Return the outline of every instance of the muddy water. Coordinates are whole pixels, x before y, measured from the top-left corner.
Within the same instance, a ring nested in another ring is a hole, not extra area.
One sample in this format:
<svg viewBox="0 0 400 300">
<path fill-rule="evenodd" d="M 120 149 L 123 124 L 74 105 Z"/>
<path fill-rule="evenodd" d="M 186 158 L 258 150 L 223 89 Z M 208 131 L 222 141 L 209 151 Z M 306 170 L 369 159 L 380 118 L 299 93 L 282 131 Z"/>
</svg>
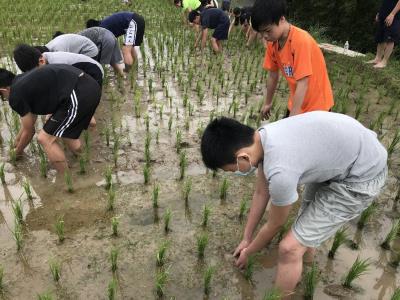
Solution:
<svg viewBox="0 0 400 300">
<path fill-rule="evenodd" d="M 119 249 L 118 269 L 115 275 L 118 280 L 117 299 L 155 299 L 154 285 L 156 270 L 155 257 L 158 246 L 164 239 L 170 241 L 166 266 L 170 277 L 165 288 L 166 299 L 203 299 L 203 273 L 207 265 L 215 266 L 216 270 L 209 299 L 261 299 L 266 289 L 272 287 L 277 261 L 277 244 L 274 240 L 258 257 L 252 281 L 245 280 L 243 274 L 233 266 L 232 251 L 240 241 L 244 223 L 239 220 L 239 203 L 243 197 L 249 197 L 254 186 L 255 177 L 241 178 L 219 173 L 215 178 L 203 167 L 199 151 L 198 127 L 208 122 L 212 110 L 225 115 L 234 97 L 240 101 L 238 119 L 261 99 L 263 81 L 257 76 L 257 87 L 245 105 L 243 94 L 238 93 L 232 83 L 232 76 L 224 75 L 229 87 L 220 95 L 218 105 L 211 89 L 201 86 L 205 92 L 204 103 L 199 105 L 195 82 L 188 90 L 189 99 L 194 107 L 193 115 L 189 116 L 182 103 L 185 90 L 171 74 L 171 66 L 167 66 L 169 51 L 164 49 L 163 69 L 166 76 L 166 88 L 157 74 L 157 49 L 150 45 L 151 35 L 145 44 L 145 56 L 148 60 L 147 73 L 145 78 L 141 61 L 138 74 L 134 75 L 135 89 L 130 88 L 132 80 L 128 78 L 120 85 L 110 73 L 100 107 L 96 113 L 97 128 L 89 132 L 90 140 L 89 161 L 86 175 L 78 175 L 79 165 L 76 159 L 69 155 L 75 192 L 71 194 L 66 191 L 63 176 L 56 176 L 53 170 L 49 170 L 47 179 L 39 176 L 39 157 L 29 149 L 25 158 L 14 167 L 6 164 L 6 184 L 0 187 L 0 263 L 4 268 L 5 290 L 0 296 L 6 299 L 35 299 L 37 294 L 49 291 L 58 299 L 107 299 L 107 285 L 113 277 L 109 257 L 112 247 Z M 359 243 L 360 250 L 352 250 L 347 246 L 342 246 L 333 261 L 326 258 L 332 241 L 328 241 L 318 250 L 316 258 L 322 279 L 317 286 L 315 299 L 389 299 L 400 279 L 395 270 L 389 264 L 400 247 L 398 239 L 393 244 L 393 251 L 383 251 L 379 246 L 394 220 L 400 215 L 393 201 L 397 189 L 400 160 L 398 149 L 391 158 L 390 177 L 386 188 L 378 200 L 378 212 L 361 232 L 356 230 L 355 222 L 348 225 L 349 237 Z M 344 290 L 340 285 L 342 278 L 357 256 L 371 259 L 372 264 L 368 274 L 355 281 L 355 291 Z M 175 149 L 177 129 L 182 132 L 182 145 L 189 162 L 186 174 L 192 179 L 193 187 L 187 206 L 182 198 L 183 183 L 179 179 L 179 156 Z M 22 198 L 24 217 L 24 241 L 22 250 L 17 253 L 12 234 L 14 224 L 11 202 Z M 151 184 L 143 185 L 144 141 L 147 134 L 144 118 L 147 113 L 150 119 Z M 377 92 L 371 87 L 365 97 L 371 101 L 369 112 L 362 115 L 362 120 L 367 126 L 388 104 L 390 99 L 385 98 L 377 105 Z M 111 166 L 116 187 L 116 206 L 113 212 L 107 211 L 107 192 L 104 187 L 103 174 L 107 166 Z M 10 131 L 4 120 L 5 113 L 11 121 L 10 110 L 3 103 L 2 108 L 1 132 L 4 142 L 1 148 L 1 161 L 7 161 Z M 384 144 L 388 145 L 398 122 L 393 116 L 384 121 L 380 135 Z M 204 261 L 197 258 L 196 239 L 202 232 L 209 232 L 209 242 Z M 112 130 L 113 126 L 120 143 L 117 166 L 114 166 L 113 155 L 114 135 L 110 136 L 110 145 L 106 146 L 105 128 Z M 62 262 L 61 280 L 57 285 L 52 280 L 48 265 L 51 258 Z M 64 243 L 58 242 L 53 225 L 59 216 L 64 216 L 66 236 Z M 240 50 L 229 45 L 223 66 L 228 73 Z M 224 201 L 219 200 L 219 187 L 225 175 L 229 182 L 228 198 Z M 30 180 L 35 198 L 31 202 L 23 192 L 22 183 L 25 178 Z M 155 182 L 160 185 L 159 209 L 152 207 L 152 187 Z M 171 230 L 167 235 L 163 228 L 163 215 L 168 208 L 172 211 Z M 212 211 L 207 229 L 201 227 L 203 206 L 209 205 Z M 284 109 L 288 89 L 283 85 L 280 89 L 276 101 Z M 140 104 L 141 116 L 136 118 L 134 107 L 135 90 L 141 90 Z M 112 237 L 110 218 L 119 217 L 119 237 Z M 179 69 L 186 81 L 190 69 L 196 70 L 194 64 Z M 219 72 L 216 68 L 207 74 L 213 81 L 218 83 Z M 300 284 L 292 298 L 302 299 L 303 289 Z M 206 72 L 206 59 L 201 63 L 195 63 L 196 68 Z M 331 78 L 338 90 L 342 83 L 341 78 Z M 154 96 L 148 91 L 149 77 L 153 82 Z M 256 68 L 260 62 L 256 61 L 247 68 Z M 171 117 L 172 129 L 167 128 Z M 243 89 L 248 88 L 243 78 Z M 160 112 L 162 106 L 164 111 L 161 119 Z M 157 131 L 160 139 L 156 144 Z M 166 89 L 171 100 L 166 98 Z M 350 115 L 355 110 L 351 105 Z"/>
</svg>

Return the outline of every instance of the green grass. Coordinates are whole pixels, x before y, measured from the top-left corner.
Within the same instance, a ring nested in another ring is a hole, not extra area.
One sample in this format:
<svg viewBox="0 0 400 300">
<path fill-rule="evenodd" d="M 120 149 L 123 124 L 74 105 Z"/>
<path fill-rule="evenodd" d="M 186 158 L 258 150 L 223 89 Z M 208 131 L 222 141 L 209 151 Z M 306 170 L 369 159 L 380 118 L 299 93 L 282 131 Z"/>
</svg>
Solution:
<svg viewBox="0 0 400 300">
<path fill-rule="evenodd" d="M 308 272 L 305 274 L 304 279 L 304 298 L 308 300 L 312 300 L 314 297 L 315 289 L 317 285 L 320 278 L 320 272 L 316 264 L 314 263 Z"/>
<path fill-rule="evenodd" d="M 199 236 L 198 235 L 197 242 L 197 249 L 198 257 L 199 259 L 203 259 L 205 256 L 205 250 L 208 244 L 209 240 L 208 234 L 206 233 L 204 233 Z"/>
<path fill-rule="evenodd" d="M 363 275 L 367 273 L 371 264 L 369 258 L 364 260 L 360 260 L 359 256 L 357 258 L 348 272 L 342 284 L 343 286 L 348 288 L 352 288 L 352 284 L 355 279 L 357 279 Z"/>
<path fill-rule="evenodd" d="M 57 282 L 60 280 L 61 274 L 61 266 L 59 262 L 58 261 L 52 260 L 49 264 L 50 270 L 54 281 Z"/>
<path fill-rule="evenodd" d="M 339 247 L 345 243 L 348 239 L 347 232 L 346 234 L 347 228 L 345 227 L 340 229 L 335 233 L 334 240 L 330 250 L 328 254 L 328 256 L 330 259 L 334 259 L 336 253 Z"/>
<path fill-rule="evenodd" d="M 400 220 L 396 220 L 392 225 L 390 232 L 387 235 L 384 241 L 382 242 L 381 247 L 386 250 L 390 250 L 391 248 L 391 242 L 395 239 L 399 232 L 400 228 Z"/>
<path fill-rule="evenodd" d="M 54 225 L 56 233 L 58 237 L 59 242 L 63 242 L 65 239 L 65 234 L 64 223 L 63 216 L 60 216 L 57 220 L 55 225 Z"/>
<path fill-rule="evenodd" d="M 215 267 L 211 266 L 208 266 L 205 271 L 203 276 L 204 280 L 204 293 L 205 295 L 209 295 L 211 291 L 211 283 L 213 276 L 215 272 Z"/>
</svg>

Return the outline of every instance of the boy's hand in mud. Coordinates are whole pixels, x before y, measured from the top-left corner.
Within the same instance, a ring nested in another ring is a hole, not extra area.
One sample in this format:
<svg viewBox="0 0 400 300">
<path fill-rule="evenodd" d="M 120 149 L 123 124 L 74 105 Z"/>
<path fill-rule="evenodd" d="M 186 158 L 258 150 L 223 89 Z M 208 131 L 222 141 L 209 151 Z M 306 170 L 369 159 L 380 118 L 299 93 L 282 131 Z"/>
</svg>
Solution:
<svg viewBox="0 0 400 300">
<path fill-rule="evenodd" d="M 236 261 L 235 264 L 238 268 L 242 269 L 246 267 L 248 258 L 247 249 L 248 248 L 244 248 L 240 253 L 239 257 Z"/>
<path fill-rule="evenodd" d="M 244 241 L 243 239 L 235 250 L 233 254 L 234 257 L 237 258 L 239 257 L 241 252 L 243 249 L 248 247 L 250 243 L 250 241 L 244 239 Z"/>
<path fill-rule="evenodd" d="M 271 117 L 271 112 L 272 104 L 264 104 L 262 107 L 260 113 L 263 121 L 264 120 L 269 119 L 270 115 Z"/>
</svg>

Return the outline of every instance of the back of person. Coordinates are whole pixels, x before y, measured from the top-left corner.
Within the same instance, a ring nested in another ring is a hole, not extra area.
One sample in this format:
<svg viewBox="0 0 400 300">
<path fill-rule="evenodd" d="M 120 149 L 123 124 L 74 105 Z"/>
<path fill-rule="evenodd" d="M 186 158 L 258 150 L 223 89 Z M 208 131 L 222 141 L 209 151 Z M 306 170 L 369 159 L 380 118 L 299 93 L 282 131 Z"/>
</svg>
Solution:
<svg viewBox="0 0 400 300">
<path fill-rule="evenodd" d="M 19 115 L 23 116 L 30 112 L 37 115 L 44 115 L 54 113 L 62 102 L 70 98 L 71 93 L 83 72 L 75 67 L 64 65 L 55 64 L 53 65 L 48 65 L 38 68 L 32 70 L 16 77 L 12 83 L 9 104 Z"/>
<path fill-rule="evenodd" d="M 129 26 L 130 23 L 134 18 L 140 16 L 130 12 L 118 12 L 100 21 L 100 22 L 99 26 L 107 29 L 110 31 L 117 37 L 124 35 L 126 30 Z"/>
<path fill-rule="evenodd" d="M 51 52 L 61 51 L 86 55 L 90 57 L 94 57 L 98 54 L 98 50 L 96 45 L 89 39 L 85 37 L 78 34 L 63 34 L 58 36 L 45 45 Z"/>
<path fill-rule="evenodd" d="M 210 8 L 203 10 L 201 13 L 201 26 L 204 28 L 215 29 L 219 24 L 224 23 L 228 23 L 229 25 L 229 18 L 225 12 L 220 9 L 216 8 Z"/>
<path fill-rule="evenodd" d="M 264 64 L 264 68 L 269 70 L 276 71 L 280 69 L 282 73 L 288 81 L 290 92 L 288 107 L 291 111 L 293 104 L 293 98 L 296 88 L 297 81 L 309 75 L 309 86 L 301 108 L 301 113 L 317 110 L 330 110 L 334 104 L 332 90 L 328 75 L 324 58 L 321 50 L 316 42 L 309 33 L 295 26 L 290 25 L 290 31 L 286 43 L 280 50 L 278 42 L 268 42 Z"/>
<path fill-rule="evenodd" d="M 387 152 L 377 138 L 376 133 L 366 128 L 356 120 L 346 115 L 320 111 L 316 111 L 298 115 L 263 126 L 260 133 L 264 151 L 264 170 L 266 177 L 278 186 L 295 189 L 298 184 L 316 183 L 329 181 L 364 182 L 372 179 L 380 173 L 386 166 Z"/>
</svg>

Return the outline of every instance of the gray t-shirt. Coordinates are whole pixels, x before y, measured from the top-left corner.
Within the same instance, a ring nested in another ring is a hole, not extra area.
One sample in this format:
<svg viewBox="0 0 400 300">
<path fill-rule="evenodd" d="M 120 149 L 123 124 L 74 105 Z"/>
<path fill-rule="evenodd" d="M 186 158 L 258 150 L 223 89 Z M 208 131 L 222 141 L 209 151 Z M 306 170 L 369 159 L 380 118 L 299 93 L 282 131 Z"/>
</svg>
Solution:
<svg viewBox="0 0 400 300">
<path fill-rule="evenodd" d="M 104 71 L 102 67 L 98 62 L 91 58 L 85 55 L 73 53 L 65 52 L 45 52 L 42 54 L 48 63 L 49 64 L 62 64 L 73 65 L 81 63 L 90 63 L 96 65 L 100 70 L 104 77 Z"/>
<path fill-rule="evenodd" d="M 364 182 L 372 179 L 385 168 L 387 159 L 387 151 L 377 138 L 376 133 L 366 128 L 356 120 L 346 115 L 319 111 L 315 111 L 288 118 L 263 126 L 259 131 L 264 152 L 263 170 L 269 185 L 270 199 L 274 205 L 283 206 L 294 203 L 298 199 L 297 186 L 300 184 L 317 183 L 329 181 Z"/>
<path fill-rule="evenodd" d="M 83 36 L 76 34 L 63 34 L 58 36 L 45 45 L 51 52 L 55 52 L 60 51 L 81 54 L 91 57 L 95 57 L 98 53 L 98 49 L 96 45 L 89 39 Z"/>
</svg>

